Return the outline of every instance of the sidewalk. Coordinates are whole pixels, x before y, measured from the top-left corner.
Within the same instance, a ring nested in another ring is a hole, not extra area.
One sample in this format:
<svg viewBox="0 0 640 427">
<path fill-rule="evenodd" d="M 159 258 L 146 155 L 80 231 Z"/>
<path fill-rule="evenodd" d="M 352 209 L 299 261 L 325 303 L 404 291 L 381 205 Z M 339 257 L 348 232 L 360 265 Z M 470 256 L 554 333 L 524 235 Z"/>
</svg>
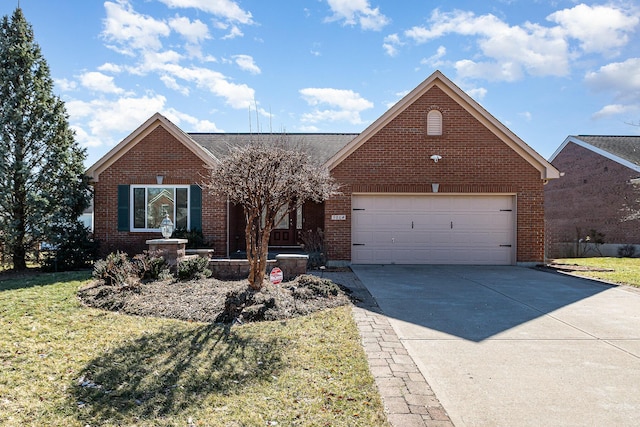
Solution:
<svg viewBox="0 0 640 427">
<path fill-rule="evenodd" d="M 398 338 L 387 318 L 381 311 L 376 302 L 354 273 L 350 271 L 340 272 L 327 271 L 322 276 L 350 289 L 359 301 L 353 309 L 353 315 L 360 332 L 363 347 L 367 355 L 371 373 L 374 377 L 385 408 L 389 422 L 394 427 L 452 427 L 453 423 L 403 345 Z"/>
</svg>

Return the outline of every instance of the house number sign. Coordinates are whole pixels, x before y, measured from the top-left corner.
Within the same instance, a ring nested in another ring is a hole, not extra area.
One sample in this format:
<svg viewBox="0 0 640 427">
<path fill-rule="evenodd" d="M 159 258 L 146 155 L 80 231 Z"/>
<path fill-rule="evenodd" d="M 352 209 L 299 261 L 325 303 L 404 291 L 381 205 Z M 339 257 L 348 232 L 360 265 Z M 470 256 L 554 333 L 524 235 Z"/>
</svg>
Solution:
<svg viewBox="0 0 640 427">
<path fill-rule="evenodd" d="M 331 220 L 344 221 L 346 220 L 346 215 L 332 215 L 331 218 Z"/>
</svg>

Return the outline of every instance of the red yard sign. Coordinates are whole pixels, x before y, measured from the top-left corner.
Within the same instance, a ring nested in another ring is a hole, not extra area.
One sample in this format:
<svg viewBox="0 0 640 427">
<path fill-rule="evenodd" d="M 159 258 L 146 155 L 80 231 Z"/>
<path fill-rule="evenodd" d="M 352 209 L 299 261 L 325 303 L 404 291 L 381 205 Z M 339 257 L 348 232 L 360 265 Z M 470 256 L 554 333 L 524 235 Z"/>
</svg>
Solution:
<svg viewBox="0 0 640 427">
<path fill-rule="evenodd" d="M 270 281 L 272 284 L 276 284 L 276 285 L 281 283 L 283 279 L 283 274 L 281 269 L 277 267 L 275 267 L 271 270 L 270 277 Z"/>
</svg>

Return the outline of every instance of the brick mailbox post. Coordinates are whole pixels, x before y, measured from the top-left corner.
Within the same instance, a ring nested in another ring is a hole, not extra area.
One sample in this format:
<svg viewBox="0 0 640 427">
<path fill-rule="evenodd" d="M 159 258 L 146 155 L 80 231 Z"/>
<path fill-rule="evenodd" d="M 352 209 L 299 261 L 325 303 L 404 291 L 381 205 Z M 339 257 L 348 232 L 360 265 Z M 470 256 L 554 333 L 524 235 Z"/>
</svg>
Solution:
<svg viewBox="0 0 640 427">
<path fill-rule="evenodd" d="M 171 238 L 167 239 L 161 238 L 163 239 L 155 239 L 147 240 L 146 242 L 149 247 L 149 252 L 156 252 L 166 260 L 171 269 L 176 269 L 178 262 L 182 260 L 185 256 L 185 247 L 188 240 L 184 239 Z"/>
</svg>

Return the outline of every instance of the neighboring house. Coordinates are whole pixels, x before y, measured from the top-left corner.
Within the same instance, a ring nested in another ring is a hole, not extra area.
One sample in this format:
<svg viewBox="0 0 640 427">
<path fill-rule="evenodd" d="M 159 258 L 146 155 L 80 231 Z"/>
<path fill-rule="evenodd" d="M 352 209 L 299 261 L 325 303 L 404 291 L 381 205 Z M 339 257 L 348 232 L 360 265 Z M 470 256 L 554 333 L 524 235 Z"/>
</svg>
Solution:
<svg viewBox="0 0 640 427">
<path fill-rule="evenodd" d="M 86 228 L 88 228 L 91 233 L 93 232 L 93 214 L 94 210 L 93 203 L 93 199 L 91 199 L 90 204 L 83 212 L 80 217 L 79 219 Z"/>
<path fill-rule="evenodd" d="M 271 243 L 282 251 L 299 244 L 299 232 L 322 228 L 328 257 L 333 266 L 354 263 L 524 264 L 543 262 L 544 258 L 544 183 L 559 176 L 559 171 L 520 139 L 441 73 L 436 71 L 360 134 L 287 134 L 326 165 L 341 186 L 341 193 L 322 204 L 307 204 L 272 233 Z M 208 169 L 233 146 L 255 139 L 283 138 L 276 134 L 186 134 L 162 115 L 156 114 L 87 170 L 94 182 L 94 231 L 103 251 L 122 250 L 139 251 L 145 248 L 145 240 L 158 237 L 153 191 L 160 189 L 174 192 L 174 202 L 167 207 L 172 218 L 185 218 L 186 228 L 199 228 L 221 258 L 244 247 L 243 215 L 240 209 L 201 190 L 198 184 L 206 179 Z"/>
<path fill-rule="evenodd" d="M 595 136 L 580 135 L 568 136 L 565 140 L 550 158 L 551 163 L 563 173 L 563 178 L 550 183 L 545 188 L 545 214 L 549 246 L 548 251 L 550 257 L 573 256 L 590 249 L 579 245 L 579 239 L 585 240 L 592 230 L 604 234 L 605 245 L 599 250 L 605 254 L 616 255 L 617 247 L 624 244 L 640 244 L 640 136 Z M 591 255 L 598 254 L 592 249 Z"/>
</svg>

